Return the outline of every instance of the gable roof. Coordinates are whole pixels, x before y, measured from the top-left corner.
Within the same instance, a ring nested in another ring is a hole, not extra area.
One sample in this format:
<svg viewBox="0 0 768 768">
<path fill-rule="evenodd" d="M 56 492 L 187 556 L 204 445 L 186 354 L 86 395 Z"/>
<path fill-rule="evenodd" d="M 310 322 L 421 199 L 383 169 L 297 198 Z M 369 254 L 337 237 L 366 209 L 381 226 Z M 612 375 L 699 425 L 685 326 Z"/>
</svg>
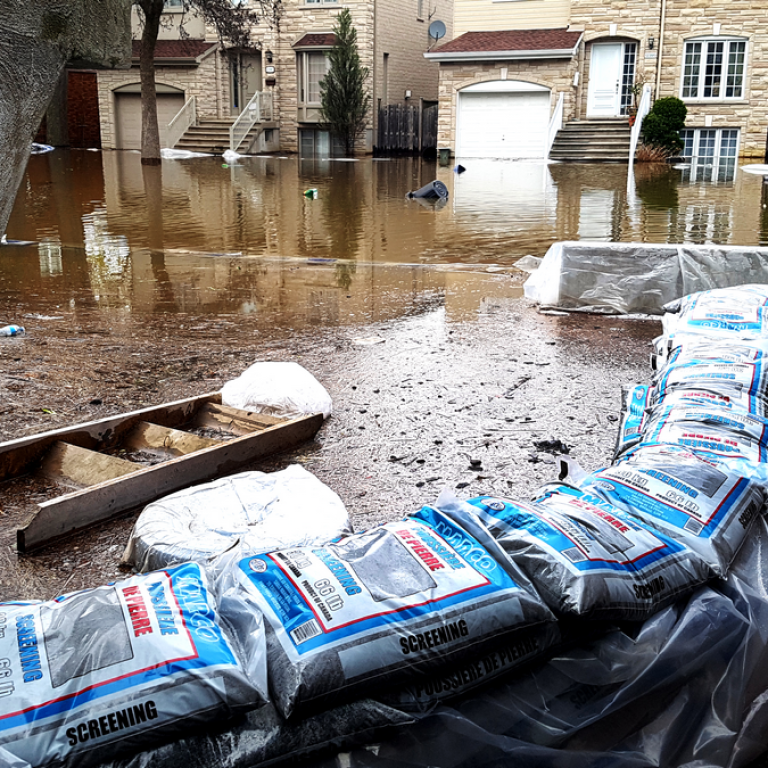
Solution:
<svg viewBox="0 0 768 768">
<path fill-rule="evenodd" d="M 219 47 L 219 43 L 200 40 L 182 39 L 169 39 L 156 41 L 154 60 L 161 65 L 197 65 L 211 53 Z M 141 40 L 132 40 L 132 64 L 138 64 L 141 51 Z"/>
<path fill-rule="evenodd" d="M 424 54 L 425 58 L 443 61 L 451 61 L 473 59 L 522 59 L 545 58 L 570 58 L 575 55 L 583 33 L 562 28 L 552 29 L 516 30 L 468 32 L 430 52 Z"/>
<path fill-rule="evenodd" d="M 334 46 L 336 42 L 336 35 L 332 32 L 327 33 L 309 33 L 305 34 L 296 42 L 291 46 L 295 49 L 306 48 L 329 48 Z"/>
</svg>

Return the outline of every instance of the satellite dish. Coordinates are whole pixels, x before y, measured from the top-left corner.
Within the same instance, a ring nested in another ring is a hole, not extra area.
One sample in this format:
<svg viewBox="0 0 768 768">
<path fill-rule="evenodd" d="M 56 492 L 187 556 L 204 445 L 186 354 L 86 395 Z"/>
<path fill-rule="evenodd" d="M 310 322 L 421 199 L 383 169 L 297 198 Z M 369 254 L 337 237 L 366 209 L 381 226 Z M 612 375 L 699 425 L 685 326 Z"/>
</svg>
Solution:
<svg viewBox="0 0 768 768">
<path fill-rule="evenodd" d="M 446 32 L 446 27 L 444 23 L 440 20 L 436 20 L 431 23 L 428 30 L 429 36 L 437 40 L 445 36 Z"/>
</svg>

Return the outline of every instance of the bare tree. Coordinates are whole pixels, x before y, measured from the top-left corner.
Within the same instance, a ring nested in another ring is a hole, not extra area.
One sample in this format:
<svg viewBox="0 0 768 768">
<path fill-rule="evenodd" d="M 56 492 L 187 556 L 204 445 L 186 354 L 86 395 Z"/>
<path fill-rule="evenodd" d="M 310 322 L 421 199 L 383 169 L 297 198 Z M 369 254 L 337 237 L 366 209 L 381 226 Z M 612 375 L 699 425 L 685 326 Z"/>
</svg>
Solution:
<svg viewBox="0 0 768 768">
<path fill-rule="evenodd" d="M 181 0 L 181 34 L 184 35 L 183 18 L 188 13 L 196 13 L 203 17 L 206 23 L 214 27 L 221 41 L 238 48 L 257 47 L 253 40 L 253 28 L 260 24 L 278 27 L 282 9 L 282 0 L 250 0 L 250 4 L 241 0 Z M 164 9 L 164 0 L 133 0 L 133 4 L 140 10 L 142 22 L 140 69 L 142 118 L 141 163 L 150 165 L 159 164 L 161 160 L 154 65 L 155 51 Z"/>
</svg>

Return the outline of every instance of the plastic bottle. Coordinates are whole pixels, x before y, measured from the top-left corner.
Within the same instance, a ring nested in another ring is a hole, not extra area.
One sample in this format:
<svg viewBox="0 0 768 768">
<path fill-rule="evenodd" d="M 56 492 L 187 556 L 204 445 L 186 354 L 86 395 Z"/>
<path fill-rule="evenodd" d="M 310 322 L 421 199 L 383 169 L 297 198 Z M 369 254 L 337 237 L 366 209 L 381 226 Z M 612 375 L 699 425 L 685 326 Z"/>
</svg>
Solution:
<svg viewBox="0 0 768 768">
<path fill-rule="evenodd" d="M 0 328 L 0 336 L 4 336 L 8 337 L 13 336 L 17 336 L 25 334 L 25 329 L 20 326 L 11 324 L 4 327 Z"/>
<path fill-rule="evenodd" d="M 318 192 L 317 188 L 309 188 L 311 189 L 307 189 L 304 193 L 304 196 L 310 199 L 317 199 L 318 197 Z"/>
</svg>

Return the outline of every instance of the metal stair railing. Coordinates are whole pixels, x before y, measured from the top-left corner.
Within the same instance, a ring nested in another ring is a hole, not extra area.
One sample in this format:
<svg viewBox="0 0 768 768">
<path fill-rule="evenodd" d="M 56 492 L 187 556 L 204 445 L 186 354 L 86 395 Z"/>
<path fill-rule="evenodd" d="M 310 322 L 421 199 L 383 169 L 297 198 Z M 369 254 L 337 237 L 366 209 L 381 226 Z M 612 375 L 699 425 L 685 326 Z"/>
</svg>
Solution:
<svg viewBox="0 0 768 768">
<path fill-rule="evenodd" d="M 564 94 L 561 92 L 556 106 L 549 124 L 545 157 L 549 157 L 550 152 L 554 143 L 556 135 L 563 125 L 563 114 Z"/>
<path fill-rule="evenodd" d="M 236 152 L 254 125 L 260 122 L 272 120 L 272 93 L 257 91 L 230 127 L 230 150 Z"/>
<path fill-rule="evenodd" d="M 193 94 L 186 102 L 181 109 L 173 118 L 168 125 L 166 137 L 169 148 L 173 148 L 183 136 L 190 127 L 197 124 L 197 118 L 195 97 Z"/>
</svg>

